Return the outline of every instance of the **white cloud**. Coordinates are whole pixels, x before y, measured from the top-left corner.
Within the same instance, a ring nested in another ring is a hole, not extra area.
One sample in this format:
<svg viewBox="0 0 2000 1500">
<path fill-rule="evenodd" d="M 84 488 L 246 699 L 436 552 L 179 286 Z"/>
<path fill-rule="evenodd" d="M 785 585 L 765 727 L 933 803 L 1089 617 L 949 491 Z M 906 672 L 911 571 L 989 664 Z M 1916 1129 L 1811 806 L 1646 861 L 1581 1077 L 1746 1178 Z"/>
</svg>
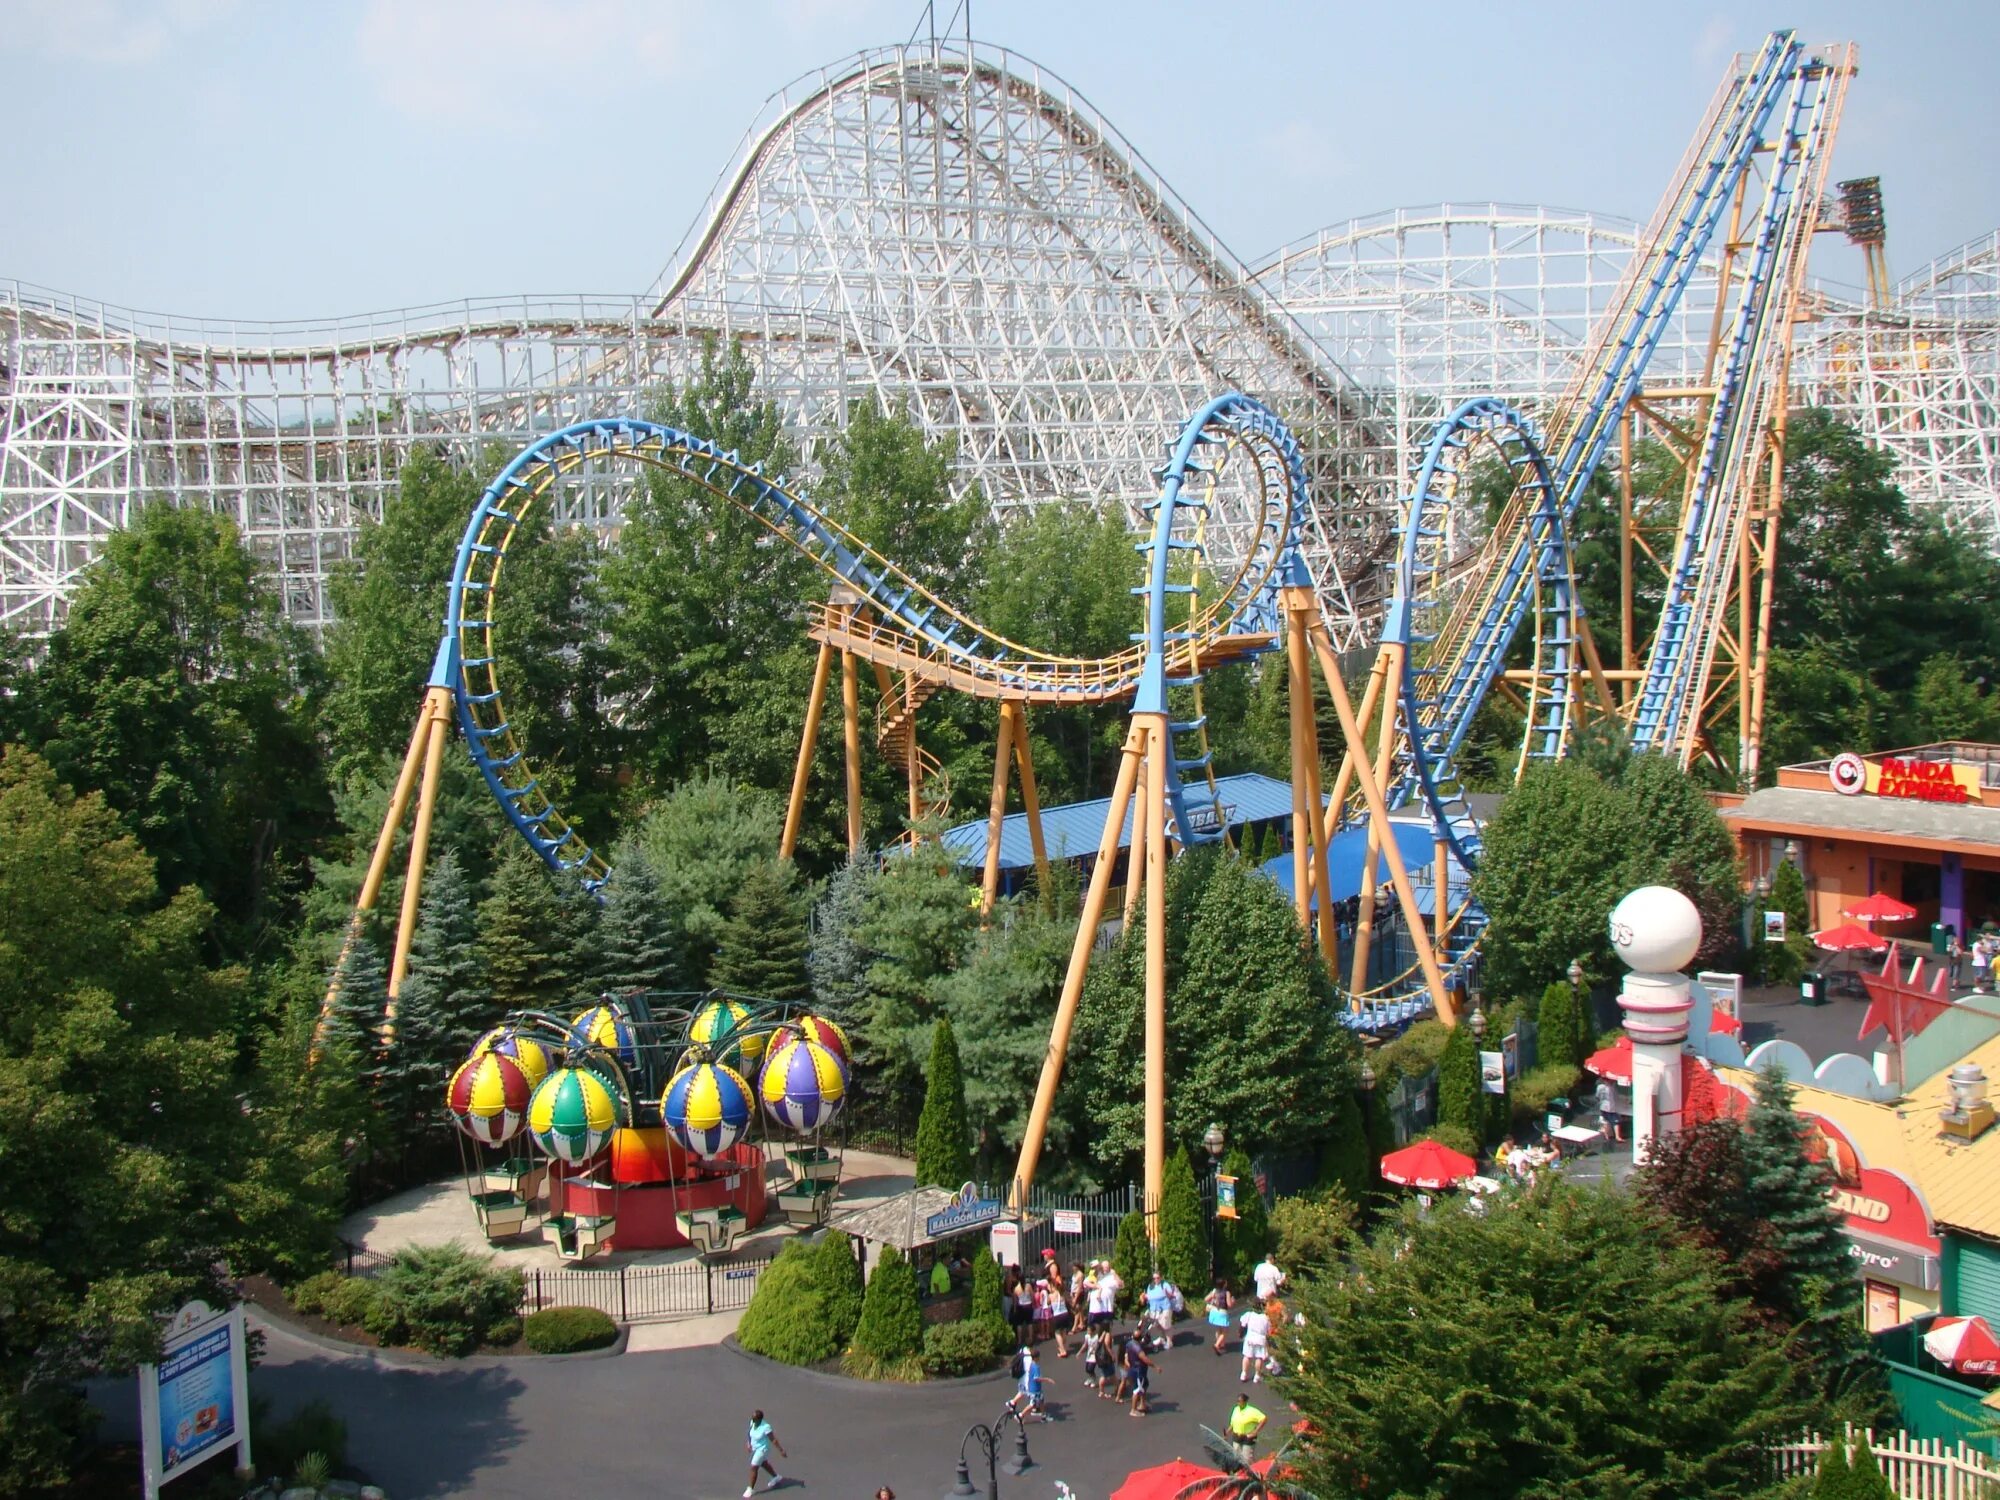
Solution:
<svg viewBox="0 0 2000 1500">
<path fill-rule="evenodd" d="M 356 32 L 359 60 L 386 105 L 412 118 L 465 128 L 529 131 L 560 114 L 564 107 L 691 72 L 703 62 L 701 5 L 690 0 L 369 0 Z"/>
<path fill-rule="evenodd" d="M 1289 177 L 1322 181 L 1343 175 L 1351 169 L 1352 162 L 1338 147 L 1324 129 L 1309 121 L 1294 119 L 1264 133 L 1260 143 Z"/>
<path fill-rule="evenodd" d="M 0 49 L 62 60 L 127 66 L 152 60 L 186 37 L 210 28 L 236 8 L 238 0 L 13 0 L 0 33 Z"/>
</svg>

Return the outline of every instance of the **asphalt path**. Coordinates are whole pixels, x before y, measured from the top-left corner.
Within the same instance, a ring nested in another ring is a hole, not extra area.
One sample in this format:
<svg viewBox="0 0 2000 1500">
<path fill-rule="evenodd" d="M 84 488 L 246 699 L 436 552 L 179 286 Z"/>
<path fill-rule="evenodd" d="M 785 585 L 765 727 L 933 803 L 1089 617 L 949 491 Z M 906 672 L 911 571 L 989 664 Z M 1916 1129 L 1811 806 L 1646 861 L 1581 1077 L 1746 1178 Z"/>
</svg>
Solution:
<svg viewBox="0 0 2000 1500">
<path fill-rule="evenodd" d="M 265 1360 L 251 1375 L 252 1387 L 281 1417 L 315 1396 L 327 1399 L 349 1427 L 349 1456 L 396 1500 L 471 1494 L 496 1500 L 615 1500 L 625 1496 L 737 1500 L 746 1481 L 745 1428 L 752 1409 L 763 1408 L 790 1456 L 777 1460 L 792 1500 L 868 1500 L 885 1483 L 903 1500 L 932 1500 L 952 1488 L 961 1437 L 974 1422 L 992 1422 L 1013 1387 L 1008 1379 L 916 1386 L 866 1384 L 770 1364 L 720 1346 L 604 1357 L 423 1360 L 334 1347 L 260 1318 L 269 1338 Z M 1221 1429 L 1239 1388 L 1234 1340 L 1227 1358 L 1214 1357 L 1197 1327 L 1183 1322 L 1175 1349 L 1156 1356 L 1153 1414 L 1140 1419 L 1083 1387 L 1079 1361 L 1043 1358 L 1051 1421 L 1026 1427 L 1035 1467 L 1022 1477 L 999 1475 L 1000 1495 L 1050 1497 L 1061 1479 L 1083 1500 L 1104 1500 L 1131 1470 L 1181 1457 L 1205 1463 L 1200 1425 Z M 128 1438 L 136 1433 L 136 1386 L 108 1381 L 93 1392 L 107 1416 L 103 1437 Z M 1280 1432 L 1286 1412 L 1263 1385 L 1252 1394 Z M 984 1492 L 983 1462 L 970 1444 L 975 1487 Z M 1003 1434 L 1001 1463 L 1014 1453 L 1012 1423 Z"/>
</svg>

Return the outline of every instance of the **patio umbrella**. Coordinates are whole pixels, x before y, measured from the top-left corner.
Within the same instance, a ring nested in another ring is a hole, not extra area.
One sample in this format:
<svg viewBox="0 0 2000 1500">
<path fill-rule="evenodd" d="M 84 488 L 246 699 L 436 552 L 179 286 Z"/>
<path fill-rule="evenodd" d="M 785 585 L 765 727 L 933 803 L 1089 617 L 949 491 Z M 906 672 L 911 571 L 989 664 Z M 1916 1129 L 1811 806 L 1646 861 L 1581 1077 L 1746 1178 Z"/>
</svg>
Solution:
<svg viewBox="0 0 2000 1500">
<path fill-rule="evenodd" d="M 1392 1183 L 1424 1189 L 1443 1189 L 1475 1174 L 1478 1166 L 1472 1158 L 1451 1149 L 1434 1140 L 1426 1140 L 1381 1157 L 1380 1172 L 1384 1179 Z"/>
<path fill-rule="evenodd" d="M 1631 1087 L 1633 1075 L 1633 1045 L 1629 1036 L 1620 1039 L 1611 1046 L 1597 1050 L 1585 1060 L 1584 1067 L 1594 1074 L 1615 1084 Z"/>
<path fill-rule="evenodd" d="M 1718 1009 L 1712 1012 L 1710 1032 L 1735 1035 L 1740 1034 L 1742 1030 L 1742 1022 L 1738 1016 Z"/>
<path fill-rule="evenodd" d="M 2000 1375 L 2000 1344 L 1984 1317 L 1944 1317 L 1933 1323 L 1923 1338 L 1926 1351 L 1942 1365 L 1960 1374 L 1985 1375 Z"/>
<path fill-rule="evenodd" d="M 1824 950 L 1837 952 L 1858 950 L 1880 952 L 1891 946 L 1889 940 L 1881 937 L 1866 928 L 1855 923 L 1844 923 L 1810 935 L 1814 944 Z"/>
<path fill-rule="evenodd" d="M 1864 921 L 1886 921 L 1897 922 L 1910 920 L 1917 915 L 1916 909 L 1884 893 L 1876 892 L 1854 906 L 1843 910 L 1843 916 Z"/>
<path fill-rule="evenodd" d="M 1191 1486 L 1209 1480 L 1219 1480 L 1225 1477 L 1220 1470 L 1177 1458 L 1170 1463 L 1131 1472 L 1121 1486 L 1112 1492 L 1111 1500 L 1174 1500 Z"/>
</svg>

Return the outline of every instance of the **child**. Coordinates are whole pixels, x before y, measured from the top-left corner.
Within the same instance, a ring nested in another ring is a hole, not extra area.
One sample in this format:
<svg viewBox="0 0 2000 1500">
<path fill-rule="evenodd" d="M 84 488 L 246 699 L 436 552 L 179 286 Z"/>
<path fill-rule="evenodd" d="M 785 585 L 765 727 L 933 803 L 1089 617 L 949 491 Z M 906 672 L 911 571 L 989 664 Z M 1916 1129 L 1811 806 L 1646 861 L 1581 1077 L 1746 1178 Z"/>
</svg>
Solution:
<svg viewBox="0 0 2000 1500">
<path fill-rule="evenodd" d="M 1097 1388 L 1100 1384 L 1099 1373 L 1105 1340 L 1104 1333 L 1095 1329 L 1090 1329 L 1085 1332 L 1082 1348 L 1082 1360 L 1085 1371 L 1084 1384 L 1087 1388 Z"/>
<path fill-rule="evenodd" d="M 1018 1357 L 1020 1372 L 1018 1388 L 1007 1404 L 1008 1411 L 1016 1411 L 1025 1418 L 1042 1421 L 1048 1420 L 1043 1404 L 1043 1386 L 1039 1362 L 1032 1345 L 1024 1345 Z"/>
</svg>

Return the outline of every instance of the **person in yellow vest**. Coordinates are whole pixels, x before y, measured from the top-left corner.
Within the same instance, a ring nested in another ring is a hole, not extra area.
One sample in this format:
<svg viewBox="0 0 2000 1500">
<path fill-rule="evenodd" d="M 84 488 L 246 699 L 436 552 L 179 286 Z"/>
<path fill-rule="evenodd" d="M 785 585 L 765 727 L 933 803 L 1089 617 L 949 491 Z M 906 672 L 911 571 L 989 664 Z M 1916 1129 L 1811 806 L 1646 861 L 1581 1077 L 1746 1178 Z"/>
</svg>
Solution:
<svg viewBox="0 0 2000 1500">
<path fill-rule="evenodd" d="M 1267 1420 L 1267 1415 L 1252 1404 L 1246 1392 L 1238 1395 L 1235 1406 L 1231 1410 L 1228 1427 L 1232 1445 L 1239 1460 L 1246 1466 L 1253 1462 L 1255 1438 Z"/>
</svg>

